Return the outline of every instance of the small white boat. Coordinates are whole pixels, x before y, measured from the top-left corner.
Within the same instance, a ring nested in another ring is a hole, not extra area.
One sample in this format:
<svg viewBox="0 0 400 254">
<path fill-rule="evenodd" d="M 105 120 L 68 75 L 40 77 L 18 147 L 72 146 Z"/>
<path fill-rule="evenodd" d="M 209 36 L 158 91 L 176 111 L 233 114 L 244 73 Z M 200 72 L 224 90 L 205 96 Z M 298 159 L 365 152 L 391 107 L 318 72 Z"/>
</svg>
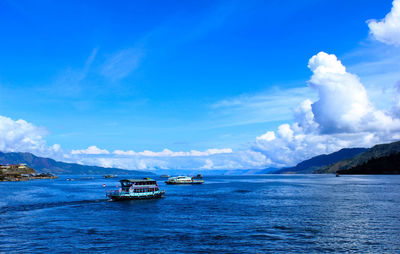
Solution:
<svg viewBox="0 0 400 254">
<path fill-rule="evenodd" d="M 185 176 L 179 176 L 175 177 L 171 177 L 166 181 L 164 182 L 167 184 L 200 184 L 204 183 L 204 180 L 202 180 L 194 179 L 193 177 Z"/>
</svg>

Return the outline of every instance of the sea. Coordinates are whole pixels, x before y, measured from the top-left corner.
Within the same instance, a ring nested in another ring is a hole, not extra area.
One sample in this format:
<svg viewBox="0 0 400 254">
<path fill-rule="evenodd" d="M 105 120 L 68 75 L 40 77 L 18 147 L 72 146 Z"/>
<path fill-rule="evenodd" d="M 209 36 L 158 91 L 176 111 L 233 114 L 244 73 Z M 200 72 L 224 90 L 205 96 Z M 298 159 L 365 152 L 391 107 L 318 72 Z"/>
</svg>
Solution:
<svg viewBox="0 0 400 254">
<path fill-rule="evenodd" d="M 109 201 L 105 196 L 105 189 L 116 189 L 121 177 L 105 179 L 100 176 L 65 176 L 52 180 L 35 180 L 24 182 L 0 182 L 0 253 L 277 253 L 400 253 L 400 176 L 357 176 L 311 175 L 251 175 L 245 176 L 204 176 L 205 183 L 201 185 L 166 185 L 163 178 L 152 176 L 166 192 L 163 198 L 151 200 L 125 201 Z"/>
</svg>

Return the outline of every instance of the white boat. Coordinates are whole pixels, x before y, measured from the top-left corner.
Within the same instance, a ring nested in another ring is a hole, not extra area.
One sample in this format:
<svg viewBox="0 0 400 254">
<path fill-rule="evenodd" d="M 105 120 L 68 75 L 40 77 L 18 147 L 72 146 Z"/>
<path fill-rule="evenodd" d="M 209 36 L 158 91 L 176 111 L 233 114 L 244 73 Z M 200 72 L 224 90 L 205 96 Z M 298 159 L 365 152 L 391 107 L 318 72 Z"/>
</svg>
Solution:
<svg viewBox="0 0 400 254">
<path fill-rule="evenodd" d="M 184 176 L 179 176 L 175 177 L 171 177 L 166 181 L 164 182 L 167 184 L 200 184 L 204 183 L 204 180 L 199 180 L 192 178 L 194 177 Z"/>
</svg>

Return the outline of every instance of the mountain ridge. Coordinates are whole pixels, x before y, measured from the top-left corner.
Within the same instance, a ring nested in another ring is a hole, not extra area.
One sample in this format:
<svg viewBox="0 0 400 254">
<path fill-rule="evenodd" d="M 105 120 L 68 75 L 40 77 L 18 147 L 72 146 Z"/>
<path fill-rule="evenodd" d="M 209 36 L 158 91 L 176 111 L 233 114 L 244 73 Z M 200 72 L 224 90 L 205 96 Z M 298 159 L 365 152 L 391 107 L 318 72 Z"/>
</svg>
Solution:
<svg viewBox="0 0 400 254">
<path fill-rule="evenodd" d="M 367 148 L 344 148 L 329 154 L 323 154 L 315 156 L 309 159 L 303 161 L 297 164 L 296 166 L 283 168 L 272 172 L 268 170 L 266 173 L 279 174 L 287 174 L 291 173 L 300 174 L 311 174 L 316 170 L 322 167 L 332 164 L 336 162 L 344 159 L 351 158 L 367 150 Z M 261 173 L 264 173 L 262 170 Z M 268 169 L 264 170 L 265 171 Z"/>
<path fill-rule="evenodd" d="M 317 169 L 314 173 L 336 173 L 337 171 L 341 171 L 348 170 L 355 167 L 358 167 L 364 164 L 373 159 L 377 159 L 383 157 L 387 157 L 393 154 L 400 152 L 400 141 L 389 143 L 376 145 L 364 152 L 358 155 L 353 158 L 342 160 L 330 165 Z"/>
<path fill-rule="evenodd" d="M 6 165 L 7 164 L 19 164 L 24 163 L 33 168 L 37 171 L 42 173 L 63 174 L 75 174 L 79 175 L 98 174 L 111 174 L 130 175 L 149 174 L 153 175 L 154 173 L 144 171 L 132 170 L 128 170 L 117 168 L 108 168 L 96 166 L 83 165 L 75 163 L 69 163 L 65 162 L 57 161 L 51 158 L 39 157 L 31 153 L 23 152 L 0 152 L 0 164 Z"/>
</svg>

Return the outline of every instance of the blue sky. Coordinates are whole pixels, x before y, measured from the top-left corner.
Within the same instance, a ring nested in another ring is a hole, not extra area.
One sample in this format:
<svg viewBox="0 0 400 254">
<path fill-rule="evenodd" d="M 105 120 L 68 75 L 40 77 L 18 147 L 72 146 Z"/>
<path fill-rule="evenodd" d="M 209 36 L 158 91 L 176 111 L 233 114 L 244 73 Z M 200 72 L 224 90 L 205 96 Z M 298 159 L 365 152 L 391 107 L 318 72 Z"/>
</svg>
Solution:
<svg viewBox="0 0 400 254">
<path fill-rule="evenodd" d="M 395 84 L 398 65 L 390 65 L 393 70 L 388 74 L 382 59 L 384 55 L 393 60 L 393 52 L 398 53 L 398 47 L 387 45 L 371 38 L 370 29 L 366 22 L 371 19 L 382 19 L 392 8 L 392 0 L 336 1 L 324 0 L 296 1 L 280 1 L 120 1 L 112 3 L 108 1 L 0 1 L 0 114 L 13 120 L 22 119 L 41 129 L 47 146 L 59 144 L 64 152 L 94 146 L 108 150 L 161 151 L 166 148 L 175 151 L 183 151 L 231 148 L 235 151 L 247 150 L 257 137 L 284 124 L 294 122 L 293 109 L 305 99 L 318 100 L 318 94 L 306 86 L 312 74 L 307 65 L 310 58 L 321 51 L 336 55 L 350 71 L 356 71 L 367 90 L 371 90 L 369 96 L 377 109 L 390 106 L 381 100 L 383 87 L 389 88 Z M 374 71 L 382 67 L 383 71 L 372 75 L 368 67 Z"/>
</svg>

